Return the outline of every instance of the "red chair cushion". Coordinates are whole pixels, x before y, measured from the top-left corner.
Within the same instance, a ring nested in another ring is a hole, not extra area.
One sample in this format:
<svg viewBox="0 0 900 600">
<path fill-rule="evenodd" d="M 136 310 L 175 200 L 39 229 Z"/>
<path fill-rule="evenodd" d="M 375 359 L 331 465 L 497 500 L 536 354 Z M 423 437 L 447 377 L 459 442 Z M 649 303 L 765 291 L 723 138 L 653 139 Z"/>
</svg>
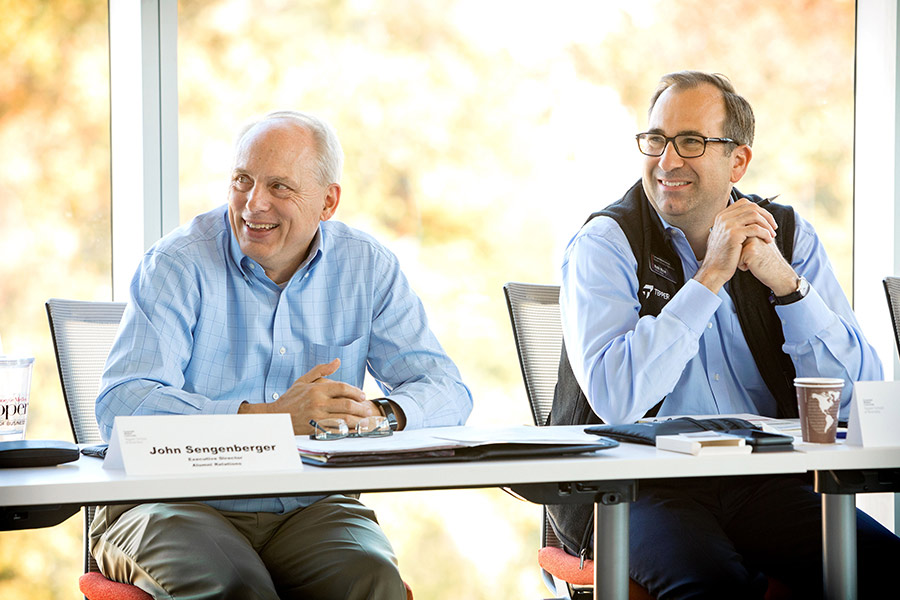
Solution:
<svg viewBox="0 0 900 600">
<path fill-rule="evenodd" d="M 152 600 L 151 596 L 146 592 L 135 586 L 116 582 L 107 579 L 100 572 L 90 572 L 82 575 L 79 579 L 79 588 L 82 594 L 89 600 Z M 414 600 L 412 591 L 409 585 L 404 582 L 407 600 Z"/>
<path fill-rule="evenodd" d="M 82 575 L 79 579 L 79 588 L 82 594 L 89 600 L 153 600 L 150 594 L 135 586 L 109 580 L 98 572 L 90 572 Z"/>
<path fill-rule="evenodd" d="M 790 600 L 792 597 L 792 593 L 789 587 L 781 581 L 771 577 L 768 577 L 768 586 L 763 600 Z"/>
<path fill-rule="evenodd" d="M 546 571 L 557 578 L 572 584 L 592 586 L 594 573 L 594 560 L 585 560 L 582 569 L 580 563 L 580 558 L 570 555 L 560 548 L 544 547 L 539 550 L 538 559 L 540 566 Z M 654 600 L 647 590 L 632 580 L 629 580 L 629 600 Z"/>
<path fill-rule="evenodd" d="M 546 571 L 559 579 L 575 585 L 593 585 L 593 560 L 585 560 L 583 570 L 580 566 L 580 559 L 567 553 L 560 548 L 547 547 L 539 549 L 538 558 L 540 566 Z M 765 600 L 790 600 L 792 594 L 789 588 L 783 583 L 769 576 Z M 634 600 L 646 599 L 653 600 L 652 596 L 640 585 L 630 579 L 629 584 L 629 599 Z"/>
<path fill-rule="evenodd" d="M 539 549 L 538 556 L 539 565 L 546 571 L 559 579 L 575 585 L 593 585 L 594 561 L 589 559 L 585 560 L 583 568 L 580 568 L 580 558 L 570 555 L 560 548 L 549 547 Z"/>
</svg>

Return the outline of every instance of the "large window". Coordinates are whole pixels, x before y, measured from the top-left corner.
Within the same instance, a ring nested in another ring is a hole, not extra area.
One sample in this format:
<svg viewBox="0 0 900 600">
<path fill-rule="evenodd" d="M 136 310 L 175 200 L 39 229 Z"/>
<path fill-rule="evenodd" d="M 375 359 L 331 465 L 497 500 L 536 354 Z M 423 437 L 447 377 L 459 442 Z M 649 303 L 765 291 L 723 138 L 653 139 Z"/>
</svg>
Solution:
<svg viewBox="0 0 900 600">
<path fill-rule="evenodd" d="M 0 335 L 6 353 L 27 353 L 35 357 L 27 438 L 72 440 L 61 391 L 44 304 L 50 296 L 98 301 L 111 299 L 109 101 L 107 3 L 90 0 L 4 1 L 0 23 L 0 160 Z M 82 566 L 81 517 L 77 515 L 58 527 L 34 531 L 0 532 L 0 598 L 72 598 Z"/>
<path fill-rule="evenodd" d="M 501 289 L 506 280 L 557 283 L 561 252 L 587 215 L 616 199 L 639 177 L 640 158 L 632 135 L 645 127 L 647 100 L 661 73 L 690 68 L 725 73 L 753 104 L 758 121 L 753 163 L 739 188 L 792 204 L 818 228 L 848 295 L 852 280 L 852 237 L 854 5 L 853 0 L 728 2 L 647 0 L 524 2 L 509 0 L 350 0 L 291 2 L 280 0 L 192 0 L 180 3 L 178 21 L 179 168 L 181 221 L 225 202 L 234 135 L 245 121 L 275 108 L 302 109 L 322 114 L 336 126 L 346 152 L 342 203 L 336 218 L 372 233 L 393 249 L 425 304 L 436 332 L 476 396 L 472 424 L 531 423 Z M 0 334 L 6 352 L 30 352 L 37 356 L 28 437 L 70 439 L 43 304 L 47 297 L 110 299 L 109 71 L 106 3 L 92 0 L 10 0 L 0 20 L 0 248 Z M 535 562 L 541 509 L 494 490 L 366 495 L 398 551 L 403 574 L 421 598 L 540 597 L 543 592 Z M 71 598 L 81 566 L 81 518 L 76 516 L 55 529 L 0 533 L 0 597 Z"/>
<path fill-rule="evenodd" d="M 588 214 L 619 198 L 640 175 L 640 158 L 632 135 L 645 127 L 648 97 L 662 73 L 689 68 L 726 73 L 755 107 L 758 123 L 753 164 L 738 188 L 791 203 L 820 230 L 847 292 L 851 286 L 854 3 L 849 1 L 802 3 L 767 0 L 752 3 L 565 0 L 551 4 L 492 0 L 365 0 L 301 3 L 207 0 L 181 4 L 178 49 L 180 200 L 182 222 L 225 201 L 234 135 L 247 120 L 274 109 L 301 109 L 321 114 L 336 126 L 346 153 L 342 202 L 336 218 L 375 234 L 395 251 L 425 305 L 438 335 L 476 396 L 472 424 L 530 423 L 501 288 L 507 280 L 556 283 L 562 250 Z M 418 594 L 428 598 L 537 597 L 541 592 L 534 559 L 539 537 L 540 509 L 493 490 L 367 496 L 399 551 L 402 571 Z"/>
</svg>

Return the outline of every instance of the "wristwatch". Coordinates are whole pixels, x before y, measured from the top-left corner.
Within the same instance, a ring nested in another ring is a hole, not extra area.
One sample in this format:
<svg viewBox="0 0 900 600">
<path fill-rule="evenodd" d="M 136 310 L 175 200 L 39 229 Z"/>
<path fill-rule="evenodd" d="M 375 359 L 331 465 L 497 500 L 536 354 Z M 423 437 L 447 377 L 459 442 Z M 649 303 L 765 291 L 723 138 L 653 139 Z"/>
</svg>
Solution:
<svg viewBox="0 0 900 600">
<path fill-rule="evenodd" d="M 391 431 L 398 431 L 398 421 L 389 400 L 385 398 L 377 398 L 372 400 L 381 410 L 388 421 Z"/>
<path fill-rule="evenodd" d="M 785 296 L 775 296 L 773 292 L 772 299 L 773 303 L 777 305 L 788 305 L 796 302 L 804 298 L 808 294 L 810 287 L 809 283 L 802 275 L 798 279 L 797 287 L 795 291 Z"/>
</svg>

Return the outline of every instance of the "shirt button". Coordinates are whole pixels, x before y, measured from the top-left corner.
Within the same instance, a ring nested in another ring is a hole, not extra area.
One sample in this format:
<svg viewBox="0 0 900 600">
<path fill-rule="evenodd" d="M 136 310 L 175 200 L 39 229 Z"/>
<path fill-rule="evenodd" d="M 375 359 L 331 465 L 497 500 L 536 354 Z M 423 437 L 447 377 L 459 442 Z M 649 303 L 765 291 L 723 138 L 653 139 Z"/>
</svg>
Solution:
<svg viewBox="0 0 900 600">
<path fill-rule="evenodd" d="M 272 395 L 272 399 L 274 400 L 278 400 L 279 396 L 279 394 L 277 393 L 273 393 Z"/>
<path fill-rule="evenodd" d="M 250 263 L 249 266 L 251 270 L 255 270 L 256 266 L 254 263 Z"/>
<path fill-rule="evenodd" d="M 707 329 L 712 329 L 713 325 L 712 322 L 709 322 L 707 326 L 709 328 Z"/>
<path fill-rule="evenodd" d="M 280 354 L 283 355 L 286 353 L 286 349 L 285 347 L 281 347 L 279 351 Z"/>
<path fill-rule="evenodd" d="M 304 279 L 310 277 L 308 276 L 310 275 L 308 271 L 304 276 Z"/>
<path fill-rule="evenodd" d="M 719 381 L 720 380 L 720 376 L 719 374 L 715 374 L 714 377 L 715 381 Z"/>
</svg>

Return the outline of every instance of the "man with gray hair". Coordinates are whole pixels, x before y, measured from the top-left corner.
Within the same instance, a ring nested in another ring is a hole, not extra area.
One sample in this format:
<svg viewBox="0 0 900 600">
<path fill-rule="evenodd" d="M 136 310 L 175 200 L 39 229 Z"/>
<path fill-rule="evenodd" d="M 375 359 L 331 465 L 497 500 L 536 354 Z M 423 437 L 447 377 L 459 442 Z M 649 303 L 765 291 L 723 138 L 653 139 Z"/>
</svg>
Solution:
<svg viewBox="0 0 900 600">
<path fill-rule="evenodd" d="M 275 112 L 248 127 L 237 142 L 227 204 L 204 214 L 163 238 L 146 253 L 132 281 L 122 326 L 107 361 L 96 410 L 102 436 L 109 439 L 116 415 L 285 413 L 291 416 L 295 434 L 312 433 L 311 421 L 340 417 L 352 428 L 368 417 L 384 415 L 395 429 L 463 424 L 472 408 L 471 394 L 430 329 L 423 307 L 401 271 L 396 256 L 370 236 L 331 219 L 341 199 L 342 149 L 331 126 L 304 112 Z M 107 578 L 135 584 L 157 598 L 261 599 L 294 598 L 405 598 L 394 552 L 371 511 L 353 497 L 334 495 L 326 497 L 254 498 L 187 503 L 167 503 L 101 507 L 90 531 L 91 551 Z M 367 368 L 387 398 L 368 399 L 361 389 Z"/>
</svg>

